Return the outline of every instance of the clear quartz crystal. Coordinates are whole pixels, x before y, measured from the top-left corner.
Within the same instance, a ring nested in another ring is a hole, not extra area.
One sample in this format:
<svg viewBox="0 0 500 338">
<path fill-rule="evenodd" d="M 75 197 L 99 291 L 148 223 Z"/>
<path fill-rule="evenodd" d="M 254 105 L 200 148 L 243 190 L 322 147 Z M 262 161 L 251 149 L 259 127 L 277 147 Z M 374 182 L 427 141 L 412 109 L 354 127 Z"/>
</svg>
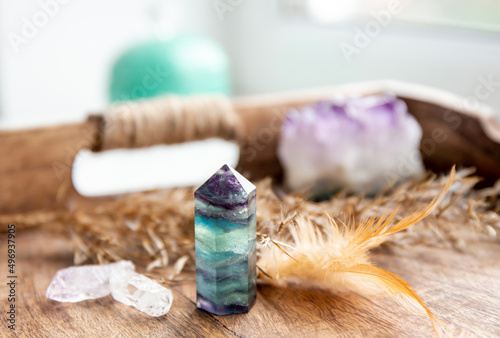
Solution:
<svg viewBox="0 0 500 338">
<path fill-rule="evenodd" d="M 94 299 L 104 297 L 110 294 L 109 283 L 111 272 L 116 270 L 125 271 L 134 271 L 135 267 L 133 263 L 129 261 L 121 261 L 116 263 L 97 265 L 93 265 L 77 266 L 71 267 L 57 271 L 47 290 L 46 295 L 50 299 L 61 302 L 77 302 L 90 299 Z"/>
<path fill-rule="evenodd" d="M 173 295 L 171 291 L 152 280 L 140 274 L 127 270 L 116 270 L 111 274 L 110 285 L 111 293 L 114 299 L 126 305 L 132 306 L 148 315 L 156 317 L 164 315 L 169 312 L 173 299 Z"/>
</svg>

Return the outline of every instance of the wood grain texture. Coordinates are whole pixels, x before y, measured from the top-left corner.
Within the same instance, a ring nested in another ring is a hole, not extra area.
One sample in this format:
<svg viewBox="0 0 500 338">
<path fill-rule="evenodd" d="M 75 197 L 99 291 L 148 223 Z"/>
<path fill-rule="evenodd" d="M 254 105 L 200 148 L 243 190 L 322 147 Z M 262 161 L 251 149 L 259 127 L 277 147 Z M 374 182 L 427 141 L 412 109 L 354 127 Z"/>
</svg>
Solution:
<svg viewBox="0 0 500 338">
<path fill-rule="evenodd" d="M 0 214 L 48 208 L 65 207 L 71 197 L 78 198 L 79 196 L 73 187 L 71 174 L 74 158 L 81 149 L 89 148 L 98 130 L 96 123 L 86 122 L 84 123 L 19 131 L 0 131 Z"/>
<path fill-rule="evenodd" d="M 45 291 L 56 270 L 72 265 L 71 245 L 67 239 L 38 231 L 17 234 L 17 310 L 17 336 L 84 337 L 133 337 L 144 336 L 157 337 L 174 336 L 197 337 L 220 336 L 259 337 L 273 336 L 292 337 L 328 336 L 399 337 L 432 337 L 433 333 L 428 318 L 420 316 L 415 316 L 381 294 L 375 298 L 367 298 L 351 293 L 331 293 L 315 289 L 309 290 L 297 287 L 281 288 L 263 284 L 258 286 L 258 302 L 248 314 L 218 317 L 197 309 L 195 305 L 195 284 L 191 282 L 173 287 L 174 302 L 170 312 L 165 317 L 151 318 L 134 309 L 114 301 L 111 297 L 77 303 L 59 303 L 45 298 Z M 447 324 L 450 336 L 500 337 L 500 247 L 498 243 L 481 242 L 469 245 L 470 251 L 465 254 L 445 249 L 418 247 L 393 251 L 379 251 L 376 256 L 379 266 L 399 274 L 410 283 L 434 313 Z M 10 333 L 5 328 L 6 295 L 7 291 L 5 267 L 6 257 L 5 235 L 2 235 L 0 256 L 2 264 L 1 284 L 0 288 L 1 332 Z"/>
<path fill-rule="evenodd" d="M 462 114 L 450 109 L 446 109 L 429 103 L 403 97 L 409 110 L 415 117 L 421 126 L 423 131 L 420 150 L 426 167 L 436 172 L 449 172 L 450 163 L 456 163 L 463 167 L 475 167 L 477 170 L 476 174 L 484 178 L 487 185 L 492 185 L 500 176 L 500 144 L 488 137 L 476 118 Z"/>
</svg>

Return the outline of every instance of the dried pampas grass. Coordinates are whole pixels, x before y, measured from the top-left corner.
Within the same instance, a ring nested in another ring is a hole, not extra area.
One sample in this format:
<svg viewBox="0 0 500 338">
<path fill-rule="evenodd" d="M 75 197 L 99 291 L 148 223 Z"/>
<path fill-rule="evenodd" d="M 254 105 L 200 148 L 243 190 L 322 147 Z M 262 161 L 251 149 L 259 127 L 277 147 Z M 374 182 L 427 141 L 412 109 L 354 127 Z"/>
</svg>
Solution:
<svg viewBox="0 0 500 338">
<path fill-rule="evenodd" d="M 294 283 L 338 291 L 347 289 L 362 293 L 366 293 L 372 286 L 376 286 L 390 294 L 410 309 L 421 309 L 430 317 L 435 333 L 439 332 L 439 322 L 409 285 L 396 275 L 370 264 L 370 250 L 387 241 L 390 236 L 404 230 L 428 216 L 441 202 L 456 176 L 453 168 L 446 186 L 426 207 L 421 210 L 408 215 L 391 225 L 398 210 L 389 215 L 385 214 L 379 217 L 372 216 L 358 223 L 351 220 L 349 223 L 337 222 L 331 215 L 326 214 L 327 222 L 316 222 L 302 215 L 298 216 L 287 227 L 287 231 L 280 231 L 274 238 L 265 234 L 261 235 L 264 248 L 261 250 L 258 264 L 265 277 L 272 282 L 280 285 Z"/>
<path fill-rule="evenodd" d="M 314 223 L 321 225 L 326 224 L 325 212 L 346 223 L 352 222 L 359 223 L 367 218 L 379 215 L 385 211 L 398 209 L 394 219 L 398 221 L 404 216 L 414 211 L 423 209 L 447 184 L 448 177 L 430 173 L 424 178 L 414 178 L 394 187 L 387 187 L 385 191 L 374 197 L 359 195 L 347 195 L 342 191 L 327 201 L 316 203 L 307 201 L 302 197 L 306 194 L 289 194 L 278 198 L 270 186 L 270 181 L 262 181 L 258 187 L 258 224 L 268 232 L 279 223 L 282 229 L 284 224 L 297 215 L 305 215 Z M 462 169 L 456 173 L 455 181 L 451 184 L 449 193 L 435 211 L 415 226 L 393 234 L 381 245 L 387 248 L 421 245 L 455 249 L 460 251 L 467 250 L 467 242 L 482 239 L 495 239 L 500 228 L 500 180 L 495 186 L 480 190 L 473 189 L 481 179 L 473 175 L 474 169 Z"/>
<path fill-rule="evenodd" d="M 188 271 L 194 266 L 194 233 L 193 188 L 178 188 L 125 195 L 115 199 L 74 204 L 69 211 L 39 212 L 17 215 L 0 216 L 0 223 L 16 223 L 19 229 L 39 228 L 49 231 L 63 233 L 71 237 L 75 252 L 75 264 L 90 263 L 102 263 L 124 259 L 132 259 L 140 266 L 153 270 L 159 268 L 173 267 L 180 260 Z M 383 211 L 397 210 L 393 219 L 396 223 L 412 211 L 424 209 L 428 204 L 447 184 L 449 177 L 430 174 L 425 178 L 412 179 L 394 188 L 388 187 L 386 191 L 375 197 L 348 195 L 341 192 L 327 201 L 316 203 L 304 199 L 305 193 L 282 195 L 278 197 L 273 189 L 271 179 L 258 181 L 257 220 L 260 238 L 275 238 L 277 234 L 289 232 L 289 225 L 300 220 L 301 224 L 309 222 L 315 226 L 327 227 L 331 221 L 328 215 L 335 218 L 335 223 L 360 224 L 365 220 L 378 216 Z M 479 239 L 497 238 L 497 233 L 500 229 L 500 202 L 498 198 L 500 191 L 500 180 L 495 186 L 477 191 L 472 189 L 480 179 L 471 175 L 473 170 L 463 169 L 456 173 L 456 178 L 440 205 L 417 225 L 392 234 L 381 245 L 389 248 L 419 245 L 450 247 L 459 250 L 467 250 L 467 241 Z"/>
</svg>

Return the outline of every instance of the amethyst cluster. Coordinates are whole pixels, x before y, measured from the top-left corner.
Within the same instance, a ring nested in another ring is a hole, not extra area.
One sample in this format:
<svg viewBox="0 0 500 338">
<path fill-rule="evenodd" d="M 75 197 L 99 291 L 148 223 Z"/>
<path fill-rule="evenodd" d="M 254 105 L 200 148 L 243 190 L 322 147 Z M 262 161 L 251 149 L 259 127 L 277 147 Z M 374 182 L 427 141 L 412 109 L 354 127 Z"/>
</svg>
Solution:
<svg viewBox="0 0 500 338">
<path fill-rule="evenodd" d="M 409 114 L 405 103 L 391 94 L 353 98 L 345 98 L 319 102 L 289 112 L 282 126 L 282 131 L 278 146 L 278 156 L 285 172 L 285 183 L 290 190 L 299 190 L 311 188 L 314 194 L 322 194 L 339 189 L 345 189 L 352 192 L 374 193 L 388 183 L 421 173 L 423 169 L 419 148 L 422 132 L 421 128 L 413 116 Z"/>
</svg>

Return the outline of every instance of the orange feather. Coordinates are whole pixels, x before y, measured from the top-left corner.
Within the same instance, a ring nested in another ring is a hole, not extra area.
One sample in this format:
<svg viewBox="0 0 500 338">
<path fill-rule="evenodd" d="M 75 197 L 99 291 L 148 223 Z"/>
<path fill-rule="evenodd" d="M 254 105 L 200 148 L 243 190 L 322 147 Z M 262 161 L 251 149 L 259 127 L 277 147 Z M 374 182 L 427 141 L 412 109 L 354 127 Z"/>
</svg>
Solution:
<svg viewBox="0 0 500 338">
<path fill-rule="evenodd" d="M 262 253 L 258 263 L 260 270 L 264 272 L 264 277 L 277 284 L 298 283 L 333 290 L 347 289 L 362 292 L 359 283 L 359 278 L 385 291 L 409 308 L 423 310 L 430 318 L 435 332 L 439 335 L 441 325 L 439 321 L 407 283 L 396 275 L 370 264 L 370 250 L 380 245 L 393 234 L 403 230 L 420 221 L 433 212 L 442 200 L 453 182 L 456 170 L 452 168 L 447 185 L 426 207 L 403 218 L 391 226 L 397 210 L 390 214 L 384 213 L 380 218 L 372 217 L 366 219 L 359 224 L 349 224 L 339 223 L 328 214 L 328 224 L 314 223 L 306 216 L 300 215 L 295 218 L 293 223 L 286 228 L 280 227 L 280 233 L 263 240 L 263 250 L 271 250 L 270 254 Z"/>
</svg>

